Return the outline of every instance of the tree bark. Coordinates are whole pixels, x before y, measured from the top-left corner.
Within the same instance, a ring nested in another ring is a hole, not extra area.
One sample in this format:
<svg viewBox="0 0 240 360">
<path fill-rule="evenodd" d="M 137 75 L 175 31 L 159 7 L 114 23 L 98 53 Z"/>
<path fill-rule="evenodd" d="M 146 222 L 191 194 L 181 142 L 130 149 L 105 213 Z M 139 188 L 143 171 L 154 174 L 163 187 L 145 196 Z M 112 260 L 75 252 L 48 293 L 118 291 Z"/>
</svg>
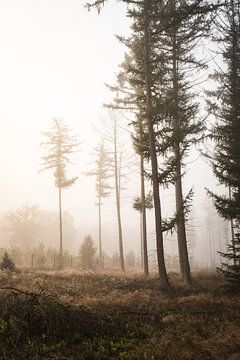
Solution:
<svg viewBox="0 0 240 360">
<path fill-rule="evenodd" d="M 102 267 L 102 229 L 101 212 L 101 198 L 99 195 L 98 209 L 99 225 L 99 256 L 101 265 Z"/>
<path fill-rule="evenodd" d="M 184 283 L 190 285 L 191 283 L 191 277 L 189 261 L 188 254 L 186 234 L 185 221 L 183 206 L 182 182 L 181 173 L 181 168 L 180 164 L 177 164 L 176 175 L 175 193 L 176 199 L 176 211 L 178 215 L 177 228 L 177 234 L 179 254 L 180 267 L 182 278 Z"/>
<path fill-rule="evenodd" d="M 237 43 L 238 45 L 237 38 L 237 34 L 235 20 L 235 16 L 236 14 L 233 0 L 231 0 L 230 3 L 232 14 L 232 21 L 231 25 L 233 34 L 232 41 L 232 73 L 236 76 L 232 76 L 232 83 L 233 93 L 236 94 L 237 92 L 237 75 L 236 77 L 237 71 Z M 231 230 L 231 238 L 233 254 L 233 262 L 235 266 L 237 263 L 236 254 L 236 250 L 234 241 L 235 239 L 234 222 L 232 218 L 231 218 L 230 222 Z M 236 95 L 233 101 L 233 105 L 234 109 L 236 112 L 236 119 L 237 117 L 237 112 L 239 99 Z M 231 201 L 232 197 L 232 193 L 231 186 L 229 186 L 229 198 Z"/>
<path fill-rule="evenodd" d="M 60 250 L 59 267 L 61 271 L 63 268 L 63 238 L 62 221 L 62 199 L 61 188 L 59 185 L 58 189 L 58 193 L 59 207 L 59 225 L 60 243 Z"/>
<path fill-rule="evenodd" d="M 231 235 L 231 239 L 233 254 L 233 262 L 236 267 L 237 262 L 236 261 L 236 251 L 235 244 L 234 240 L 235 241 L 234 224 L 232 217 L 230 220 Z M 230 201 L 232 199 L 231 186 L 229 186 L 229 197 Z"/>
<path fill-rule="evenodd" d="M 117 217 L 118 227 L 119 243 L 119 247 L 120 265 L 121 271 L 125 272 L 124 258 L 123 247 L 123 241 L 122 230 L 121 217 L 120 196 L 120 182 L 119 173 L 120 169 L 118 169 L 117 148 L 117 134 L 116 119 L 114 118 L 114 146 L 114 167 L 115 187 L 116 201 Z"/>
<path fill-rule="evenodd" d="M 141 211 L 139 212 L 140 218 L 140 243 L 141 249 L 140 247 L 141 251 L 141 269 L 144 269 L 143 258 L 143 230 L 142 215 Z"/>
<path fill-rule="evenodd" d="M 141 198 L 142 208 L 141 212 L 142 222 L 142 234 L 143 254 L 143 262 L 144 274 L 145 276 L 149 276 L 148 254 L 147 243 L 147 231 L 146 216 L 145 197 L 145 189 L 144 170 L 144 162 L 143 155 L 140 155 L 140 167 L 141 175 L 140 173 L 141 179 Z"/>
<path fill-rule="evenodd" d="M 175 190 L 176 212 L 178 214 L 177 227 L 177 234 L 179 254 L 180 269 L 182 277 L 184 283 L 191 284 L 191 278 L 189 261 L 188 256 L 187 242 L 186 235 L 185 220 L 183 204 L 182 180 L 181 167 L 181 157 L 179 139 L 180 128 L 178 106 L 179 108 L 179 98 L 178 94 L 179 90 L 178 77 L 178 63 L 177 34 L 177 30 L 175 25 L 173 31 L 173 85 L 174 107 L 173 119 L 174 123 L 174 135 L 175 141 L 174 150 L 176 163 L 175 178 Z M 175 0 L 173 0 L 173 11 L 176 12 L 176 5 Z"/>
<path fill-rule="evenodd" d="M 166 288 L 170 286 L 169 285 L 165 264 L 164 257 L 163 238 L 162 227 L 161 206 L 160 197 L 158 175 L 158 164 L 156 150 L 156 144 L 152 114 L 151 74 L 150 65 L 150 60 L 149 17 L 148 11 L 149 11 L 150 0 L 144 0 L 144 71 L 145 75 L 146 97 L 146 105 L 147 121 L 149 136 L 149 143 L 151 163 L 152 176 L 153 192 L 155 212 L 156 245 L 157 249 L 158 268 L 161 285 Z"/>
</svg>

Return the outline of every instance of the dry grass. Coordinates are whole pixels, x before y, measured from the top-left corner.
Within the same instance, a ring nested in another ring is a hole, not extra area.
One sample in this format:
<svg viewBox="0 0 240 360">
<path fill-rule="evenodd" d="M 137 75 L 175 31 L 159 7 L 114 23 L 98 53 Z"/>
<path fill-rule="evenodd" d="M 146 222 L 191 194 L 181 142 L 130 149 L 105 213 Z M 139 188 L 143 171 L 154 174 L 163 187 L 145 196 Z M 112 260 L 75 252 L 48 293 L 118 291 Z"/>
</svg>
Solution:
<svg viewBox="0 0 240 360">
<path fill-rule="evenodd" d="M 222 279 L 218 275 L 203 273 L 194 275 L 194 281 L 192 287 L 183 287 L 177 274 L 171 274 L 172 290 L 166 293 L 162 291 L 156 275 L 147 279 L 137 274 L 123 275 L 116 273 L 112 274 L 66 273 L 37 273 L 25 272 L 12 276 L 8 274 L 0 275 L 0 359 L 153 359 L 181 359 L 227 359 L 235 360 L 240 359 L 240 299 L 236 296 L 225 294 L 222 287 Z"/>
</svg>

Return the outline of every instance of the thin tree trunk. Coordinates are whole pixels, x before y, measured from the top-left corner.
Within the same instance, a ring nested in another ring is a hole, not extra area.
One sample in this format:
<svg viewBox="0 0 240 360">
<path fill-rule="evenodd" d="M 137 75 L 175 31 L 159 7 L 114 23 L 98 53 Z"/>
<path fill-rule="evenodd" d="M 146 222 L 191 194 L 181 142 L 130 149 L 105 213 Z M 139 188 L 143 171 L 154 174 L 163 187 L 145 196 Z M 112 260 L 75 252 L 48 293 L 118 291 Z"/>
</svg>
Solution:
<svg viewBox="0 0 240 360">
<path fill-rule="evenodd" d="M 118 226 L 119 242 L 119 249 L 120 263 L 121 271 L 125 271 L 124 261 L 123 246 L 122 226 L 121 221 L 121 217 L 120 198 L 120 194 L 119 173 L 117 157 L 117 132 L 116 123 L 116 119 L 114 116 L 114 166 L 115 186 L 116 199 L 117 217 Z"/>
<path fill-rule="evenodd" d="M 59 224 L 60 242 L 60 254 L 59 263 L 59 267 L 62 271 L 63 267 L 63 239 L 62 222 L 62 199 L 61 188 L 59 185 L 58 190 L 59 208 Z"/>
<path fill-rule="evenodd" d="M 213 252 L 212 235 L 213 219 L 213 215 L 211 209 L 211 205 L 209 202 L 209 206 L 208 213 L 209 219 L 211 219 L 212 220 L 208 222 L 208 235 L 209 247 L 209 251 L 210 263 L 209 261 L 210 266 L 208 267 L 212 268 L 213 266 Z"/>
<path fill-rule="evenodd" d="M 233 262 L 236 267 L 236 252 L 234 240 L 235 238 L 234 229 L 234 225 L 232 217 L 230 220 L 231 234 L 231 239 L 233 254 Z M 229 199 L 232 199 L 231 188 L 229 185 Z"/>
<path fill-rule="evenodd" d="M 98 208 L 99 224 L 99 256 L 101 265 L 102 267 L 102 230 L 101 213 L 101 197 L 99 196 Z"/>
<path fill-rule="evenodd" d="M 142 212 L 141 210 L 142 221 L 143 247 L 143 258 L 144 274 L 145 276 L 149 276 L 148 256 L 147 243 L 147 231 L 146 216 L 145 197 L 145 189 L 144 170 L 144 162 L 143 155 L 140 155 L 140 169 L 141 175 L 140 173 L 141 179 L 141 194 Z"/>
<path fill-rule="evenodd" d="M 57 159 L 58 179 L 57 178 L 58 185 L 58 195 L 59 215 L 59 232 L 60 238 L 59 259 L 59 269 L 62 270 L 63 268 L 63 239 L 62 220 L 62 178 L 61 159 L 61 148 L 60 143 L 58 140 L 57 153 Z M 60 129 L 58 126 L 58 135 L 60 139 Z"/>
<path fill-rule="evenodd" d="M 213 220 L 213 225 L 211 233 L 212 240 L 212 244 L 213 260 L 213 266 L 216 267 L 216 251 L 215 236 L 215 220 L 214 222 Z M 214 220 L 214 216 L 213 219 Z"/>
<path fill-rule="evenodd" d="M 147 120 L 149 136 L 149 143 L 151 163 L 152 176 L 153 192 L 155 212 L 156 243 L 157 250 L 158 268 L 161 285 L 166 288 L 169 287 L 169 284 L 165 265 L 164 256 L 163 240 L 162 225 L 161 208 L 159 187 L 158 174 L 158 164 L 156 150 L 156 145 L 154 129 L 152 117 L 151 81 L 150 60 L 149 27 L 149 19 L 148 15 L 150 0 L 144 0 L 144 69 L 145 75 L 146 97 L 146 104 Z"/>
<path fill-rule="evenodd" d="M 139 212 L 140 218 L 140 237 L 141 253 L 141 269 L 144 269 L 143 260 L 143 222 L 142 215 L 141 211 Z"/>
<path fill-rule="evenodd" d="M 174 135 L 176 139 L 175 144 L 174 150 L 176 162 L 175 181 L 175 189 L 176 211 L 178 215 L 177 226 L 177 234 L 179 254 L 180 268 L 181 273 L 184 283 L 191 284 L 191 278 L 189 261 L 188 256 L 187 242 L 186 235 L 185 220 L 183 204 L 182 180 L 181 167 L 181 158 L 179 140 L 178 141 L 180 131 L 179 126 L 178 103 L 179 102 L 178 95 L 178 71 L 177 48 L 177 31 L 175 26 L 173 32 L 173 80 L 174 102 Z M 173 12 L 176 8 L 175 0 L 173 0 Z"/>
</svg>

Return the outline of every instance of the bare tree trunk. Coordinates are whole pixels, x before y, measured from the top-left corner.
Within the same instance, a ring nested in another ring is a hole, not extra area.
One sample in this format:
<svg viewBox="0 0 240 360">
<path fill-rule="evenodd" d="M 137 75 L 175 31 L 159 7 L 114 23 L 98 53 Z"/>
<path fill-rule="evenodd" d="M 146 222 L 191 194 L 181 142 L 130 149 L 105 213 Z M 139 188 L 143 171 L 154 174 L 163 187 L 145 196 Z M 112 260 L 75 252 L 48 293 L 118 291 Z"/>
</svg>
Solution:
<svg viewBox="0 0 240 360">
<path fill-rule="evenodd" d="M 140 237 L 141 253 L 141 269 L 144 269 L 143 260 L 143 226 L 142 219 L 142 215 L 141 211 L 139 212 L 140 218 Z"/>
<path fill-rule="evenodd" d="M 59 215 L 59 231 L 60 239 L 59 258 L 59 269 L 62 270 L 63 268 L 63 238 L 62 219 L 62 178 L 61 159 L 61 148 L 60 143 L 58 140 L 57 155 L 57 159 L 58 179 L 57 178 L 58 185 L 58 195 Z M 58 134 L 60 138 L 60 130 L 58 126 Z"/>
<path fill-rule="evenodd" d="M 164 256 L 163 240 L 162 225 L 161 208 L 159 187 L 158 174 L 158 164 L 156 150 L 156 143 L 153 123 L 152 114 L 151 74 L 150 65 L 149 23 L 149 17 L 148 12 L 149 10 L 150 0 L 144 0 L 144 69 L 145 75 L 146 97 L 146 104 L 147 120 L 149 136 L 149 143 L 151 163 L 152 176 L 153 192 L 155 212 L 156 243 L 157 250 L 158 268 L 161 285 L 166 288 L 169 287 L 169 284 L 165 265 Z"/>
<path fill-rule="evenodd" d="M 145 197 L 145 189 L 144 170 L 144 162 L 143 155 L 140 155 L 140 166 L 141 186 L 141 197 L 142 209 L 141 213 L 142 219 L 142 231 L 143 237 L 142 241 L 143 245 L 143 260 L 144 274 L 145 276 L 149 276 L 148 256 L 147 241 L 147 231 L 146 216 Z"/>
<path fill-rule="evenodd" d="M 186 235 L 185 220 L 183 204 L 182 180 L 181 167 L 181 158 L 179 141 L 178 141 L 180 129 L 179 125 L 178 102 L 179 104 L 178 91 L 178 64 L 177 55 L 178 51 L 177 46 L 177 31 L 175 26 L 173 32 L 173 80 L 174 102 L 174 135 L 176 139 L 174 149 L 176 162 L 175 181 L 176 214 L 178 214 L 177 227 L 177 234 L 179 254 L 180 268 L 181 273 L 184 283 L 191 284 L 191 278 L 189 261 L 188 256 L 187 242 Z M 175 0 L 173 0 L 173 9 L 175 12 L 176 8 Z"/>
<path fill-rule="evenodd" d="M 58 189 L 59 207 L 59 224 L 60 242 L 60 250 L 59 267 L 62 271 L 63 267 L 63 238 L 62 221 L 62 199 L 61 188 L 59 185 Z"/>
<path fill-rule="evenodd" d="M 234 228 L 234 223 L 232 217 L 230 220 L 231 235 L 231 239 L 233 254 L 233 262 L 236 267 L 236 252 L 234 240 L 235 239 Z M 229 185 L 229 199 L 232 199 L 231 187 Z"/>
<path fill-rule="evenodd" d="M 178 215 L 177 228 L 177 234 L 179 254 L 180 268 L 182 276 L 184 283 L 189 284 L 191 284 L 191 278 L 189 261 L 188 254 L 186 234 L 185 221 L 183 205 L 182 183 L 181 176 L 181 169 L 180 164 L 177 164 L 176 177 L 176 182 L 175 186 L 176 188 L 175 192 L 176 198 L 176 211 Z"/>
<path fill-rule="evenodd" d="M 125 271 L 124 261 L 123 246 L 122 226 L 121 221 L 121 217 L 120 196 L 120 169 L 118 168 L 117 147 L 117 134 L 116 119 L 114 116 L 114 125 L 113 123 L 114 129 L 114 166 L 115 186 L 116 201 L 117 215 L 118 228 L 119 240 L 119 249 L 120 263 L 121 271 Z"/>
<path fill-rule="evenodd" d="M 214 254 L 213 237 L 214 219 L 214 215 L 212 209 L 211 203 L 209 201 L 208 210 L 208 215 L 207 213 L 208 218 L 207 227 L 208 233 L 209 251 L 209 267 L 210 269 L 214 267 Z"/>
<path fill-rule="evenodd" d="M 98 209 L 99 225 L 99 256 L 101 265 L 102 267 L 102 229 L 101 212 L 101 198 L 99 195 Z"/>
</svg>

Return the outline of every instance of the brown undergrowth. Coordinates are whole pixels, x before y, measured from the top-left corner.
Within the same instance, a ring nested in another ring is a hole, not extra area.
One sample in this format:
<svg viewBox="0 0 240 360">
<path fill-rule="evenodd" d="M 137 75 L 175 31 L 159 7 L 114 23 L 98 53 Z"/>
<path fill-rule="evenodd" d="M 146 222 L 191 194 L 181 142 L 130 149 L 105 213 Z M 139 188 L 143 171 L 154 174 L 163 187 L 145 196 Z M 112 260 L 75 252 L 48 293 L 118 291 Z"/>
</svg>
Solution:
<svg viewBox="0 0 240 360">
<path fill-rule="evenodd" d="M 215 274 L 195 273 L 192 287 L 183 286 L 177 274 L 170 274 L 172 289 L 166 293 L 161 289 L 157 276 L 146 278 L 137 274 L 128 275 L 103 273 L 99 274 L 68 272 L 58 272 L 40 273 L 24 272 L 16 275 L 4 274 L 0 278 L 0 359 L 137 359 L 224 359 L 235 360 L 240 359 L 240 301 L 239 297 L 225 293 L 222 284 L 222 278 Z"/>
</svg>

